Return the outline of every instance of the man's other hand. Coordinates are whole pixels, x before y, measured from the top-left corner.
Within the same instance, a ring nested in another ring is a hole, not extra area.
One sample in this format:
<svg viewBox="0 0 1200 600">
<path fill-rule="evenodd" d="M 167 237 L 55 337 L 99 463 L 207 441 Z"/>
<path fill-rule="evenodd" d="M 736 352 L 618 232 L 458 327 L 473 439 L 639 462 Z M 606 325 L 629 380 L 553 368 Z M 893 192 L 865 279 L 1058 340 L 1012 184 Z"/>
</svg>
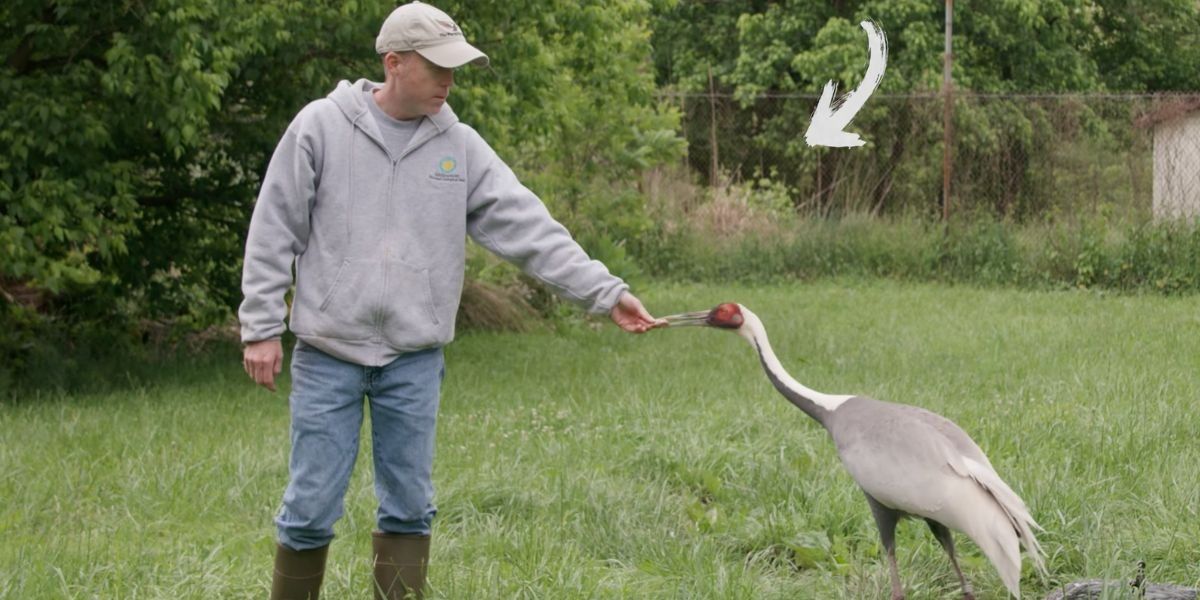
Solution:
<svg viewBox="0 0 1200 600">
<path fill-rule="evenodd" d="M 273 339 L 247 343 L 244 348 L 243 359 L 244 368 L 248 375 L 258 384 L 273 392 L 276 391 L 275 378 L 281 371 L 283 358 L 282 345 L 280 339 Z"/>
</svg>

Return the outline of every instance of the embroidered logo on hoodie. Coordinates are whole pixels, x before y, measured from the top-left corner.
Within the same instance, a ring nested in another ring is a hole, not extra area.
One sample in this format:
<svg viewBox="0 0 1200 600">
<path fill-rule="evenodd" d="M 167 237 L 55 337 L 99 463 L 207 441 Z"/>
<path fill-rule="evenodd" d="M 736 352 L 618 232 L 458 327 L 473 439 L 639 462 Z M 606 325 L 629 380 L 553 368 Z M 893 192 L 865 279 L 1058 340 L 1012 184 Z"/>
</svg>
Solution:
<svg viewBox="0 0 1200 600">
<path fill-rule="evenodd" d="M 430 174 L 429 178 L 438 181 L 457 182 L 465 182 L 465 180 L 457 171 L 458 164 L 455 158 L 447 156 L 440 159 L 434 172 Z"/>
</svg>

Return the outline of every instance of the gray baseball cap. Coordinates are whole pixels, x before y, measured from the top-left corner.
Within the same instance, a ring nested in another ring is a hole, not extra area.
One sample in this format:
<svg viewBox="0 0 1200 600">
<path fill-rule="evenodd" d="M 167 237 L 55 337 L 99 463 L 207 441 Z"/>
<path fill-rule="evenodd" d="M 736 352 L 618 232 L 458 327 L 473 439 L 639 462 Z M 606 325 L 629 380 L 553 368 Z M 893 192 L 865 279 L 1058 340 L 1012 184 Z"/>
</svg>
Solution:
<svg viewBox="0 0 1200 600">
<path fill-rule="evenodd" d="M 468 43 L 456 23 L 444 12 L 428 4 L 420 2 L 412 2 L 396 8 L 385 20 L 376 41 L 376 53 L 415 51 L 436 65 L 447 68 L 456 68 L 469 63 L 480 66 L 487 66 L 490 60 L 484 53 Z"/>
</svg>

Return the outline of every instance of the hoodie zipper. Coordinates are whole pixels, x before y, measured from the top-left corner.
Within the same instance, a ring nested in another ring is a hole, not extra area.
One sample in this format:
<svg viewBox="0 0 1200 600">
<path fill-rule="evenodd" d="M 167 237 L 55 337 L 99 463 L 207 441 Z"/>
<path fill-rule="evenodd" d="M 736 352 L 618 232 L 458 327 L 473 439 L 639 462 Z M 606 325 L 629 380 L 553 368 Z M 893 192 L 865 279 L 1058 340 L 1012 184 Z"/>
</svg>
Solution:
<svg viewBox="0 0 1200 600">
<path fill-rule="evenodd" d="M 380 289 L 375 322 L 376 341 L 381 341 L 383 337 L 383 323 L 386 312 L 385 303 L 389 286 L 389 264 L 396 258 L 392 255 L 392 251 L 389 247 L 382 263 L 383 271 L 383 284 Z M 387 190 L 388 197 L 385 203 L 385 225 L 392 223 L 393 205 L 396 199 L 392 193 L 395 189 L 396 173 L 399 159 L 392 159 Z"/>
<path fill-rule="evenodd" d="M 442 129 L 433 119 L 427 117 L 433 127 L 433 132 L 426 131 L 425 135 L 420 136 L 423 126 L 419 126 L 407 148 L 400 152 L 399 156 L 392 157 L 390 151 L 381 139 L 377 139 L 364 129 L 364 133 L 378 145 L 389 157 L 391 164 L 388 188 L 389 199 L 386 203 L 384 224 L 390 223 L 393 215 L 393 204 L 399 199 L 391 195 L 395 187 L 396 173 L 398 168 L 398 164 L 406 156 L 414 152 L 430 139 L 441 133 Z M 383 266 L 383 284 L 380 290 L 374 322 L 374 341 L 379 342 L 383 340 L 384 318 L 386 311 L 384 307 L 389 281 L 389 272 L 388 265 L 394 258 L 388 249 L 388 255 L 384 257 Z M 353 153 L 353 134 L 359 127 L 358 121 L 363 115 L 368 114 L 369 108 L 363 106 L 361 111 L 351 120 L 352 138 L 351 148 Z M 348 219 L 347 233 L 348 239 L 350 234 Z M 351 240 L 347 239 L 348 246 Z"/>
</svg>

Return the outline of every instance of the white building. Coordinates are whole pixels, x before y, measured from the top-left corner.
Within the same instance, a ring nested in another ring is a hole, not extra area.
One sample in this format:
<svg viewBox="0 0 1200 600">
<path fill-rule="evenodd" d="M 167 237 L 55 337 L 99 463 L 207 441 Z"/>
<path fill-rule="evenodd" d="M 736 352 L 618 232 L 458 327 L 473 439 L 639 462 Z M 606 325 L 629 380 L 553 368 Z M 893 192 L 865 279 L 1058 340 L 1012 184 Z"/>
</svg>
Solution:
<svg viewBox="0 0 1200 600">
<path fill-rule="evenodd" d="M 1156 219 L 1200 219 L 1200 98 L 1191 97 L 1186 99 L 1172 101 L 1139 119 L 1138 126 L 1153 128 L 1154 175 L 1153 180 L 1153 214 Z"/>
</svg>

